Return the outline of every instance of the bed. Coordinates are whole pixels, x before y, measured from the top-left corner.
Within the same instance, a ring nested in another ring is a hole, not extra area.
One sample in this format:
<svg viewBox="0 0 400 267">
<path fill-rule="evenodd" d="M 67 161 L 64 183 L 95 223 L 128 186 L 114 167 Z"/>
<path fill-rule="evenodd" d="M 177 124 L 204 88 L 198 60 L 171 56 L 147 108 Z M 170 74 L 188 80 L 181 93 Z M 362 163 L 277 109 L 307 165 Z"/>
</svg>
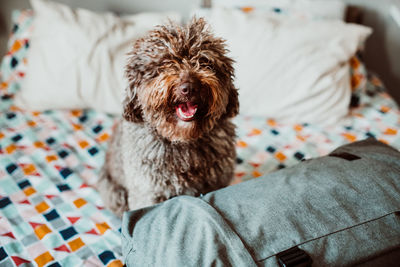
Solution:
<svg viewBox="0 0 400 267">
<path fill-rule="evenodd" d="M 121 221 L 104 207 L 94 186 L 104 159 L 105 152 L 116 116 L 92 109 L 29 111 L 23 110 L 15 105 L 14 96 L 21 88 L 21 81 L 25 78 L 28 61 L 27 54 L 30 48 L 30 35 L 34 18 L 31 10 L 13 12 L 14 25 L 9 40 L 7 53 L 2 60 L 0 74 L 0 231 L 0 266 L 123 266 L 120 235 Z M 295 164 L 303 160 L 327 154 L 340 145 L 373 137 L 400 150 L 400 110 L 377 76 L 367 71 L 362 60 L 362 52 L 350 59 L 352 88 L 350 112 L 344 123 L 328 126 L 309 123 L 289 123 L 263 116 L 240 115 L 234 119 L 237 129 L 237 165 L 233 183 L 240 183 Z"/>
</svg>

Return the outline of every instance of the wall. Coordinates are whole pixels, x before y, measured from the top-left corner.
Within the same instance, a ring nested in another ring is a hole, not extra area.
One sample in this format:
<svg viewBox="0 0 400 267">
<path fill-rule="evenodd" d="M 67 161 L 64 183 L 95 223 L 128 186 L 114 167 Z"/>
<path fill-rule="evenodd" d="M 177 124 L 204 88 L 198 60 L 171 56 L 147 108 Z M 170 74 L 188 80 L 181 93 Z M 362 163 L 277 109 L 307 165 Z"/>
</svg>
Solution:
<svg viewBox="0 0 400 267">
<path fill-rule="evenodd" d="M 363 10 L 364 18 L 363 23 L 373 28 L 374 32 L 367 42 L 365 54 L 365 60 L 368 68 L 376 73 L 381 77 L 389 91 L 400 105 L 400 28 L 389 15 L 389 5 L 396 4 L 400 6 L 400 0 L 342 0 L 349 4 L 359 7 Z M 191 7 L 200 6 L 201 0 L 151 0 L 144 1 L 140 0 L 56 0 L 60 2 L 67 3 L 72 6 L 78 6 L 98 11 L 111 10 L 120 13 L 131 13 L 149 10 L 166 10 L 173 6 L 186 15 Z M 0 0 L 0 54 L 4 54 L 8 33 L 11 28 L 9 21 L 11 10 L 29 7 L 28 0 Z M 92 4 L 95 1 L 96 5 Z"/>
</svg>

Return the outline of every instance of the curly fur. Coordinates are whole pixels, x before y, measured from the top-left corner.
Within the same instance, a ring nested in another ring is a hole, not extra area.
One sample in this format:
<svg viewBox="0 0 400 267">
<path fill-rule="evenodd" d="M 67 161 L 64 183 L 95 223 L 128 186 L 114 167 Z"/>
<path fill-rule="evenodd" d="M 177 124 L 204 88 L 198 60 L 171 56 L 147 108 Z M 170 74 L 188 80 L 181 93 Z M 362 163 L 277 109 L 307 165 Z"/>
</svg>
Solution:
<svg viewBox="0 0 400 267">
<path fill-rule="evenodd" d="M 213 36 L 204 20 L 194 18 L 188 25 L 181 27 L 171 22 L 166 25 L 157 27 L 146 36 L 135 42 L 126 67 L 126 73 L 129 83 L 125 100 L 123 114 L 110 141 L 105 163 L 101 173 L 98 188 L 107 207 L 119 215 L 129 209 L 136 209 L 157 203 L 178 195 L 184 194 L 196 196 L 228 185 L 233 175 L 235 159 L 235 127 L 229 120 L 237 114 L 239 106 L 237 89 L 233 85 L 233 61 L 226 55 L 227 51 L 223 40 Z M 189 101 L 198 104 L 198 109 L 193 120 L 185 121 L 178 118 L 175 110 L 177 105 Z M 183 87 L 189 89 L 183 93 Z"/>
</svg>

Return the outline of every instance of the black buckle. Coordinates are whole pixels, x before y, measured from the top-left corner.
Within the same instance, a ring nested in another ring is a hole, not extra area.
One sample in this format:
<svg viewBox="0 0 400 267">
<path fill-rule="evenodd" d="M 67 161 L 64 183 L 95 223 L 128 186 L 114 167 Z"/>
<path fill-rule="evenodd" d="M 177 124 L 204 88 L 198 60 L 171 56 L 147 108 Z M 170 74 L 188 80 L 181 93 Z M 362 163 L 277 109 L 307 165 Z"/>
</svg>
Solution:
<svg viewBox="0 0 400 267">
<path fill-rule="evenodd" d="M 312 262 L 312 260 L 310 256 L 304 251 L 300 249 L 296 246 L 297 247 L 294 247 L 279 253 L 276 255 L 277 257 L 278 262 L 281 267 L 307 267 L 311 266 Z"/>
<path fill-rule="evenodd" d="M 359 156 L 355 155 L 345 152 L 334 152 L 336 153 L 332 153 L 328 155 L 328 156 L 341 158 L 346 160 L 351 161 L 361 159 Z"/>
</svg>

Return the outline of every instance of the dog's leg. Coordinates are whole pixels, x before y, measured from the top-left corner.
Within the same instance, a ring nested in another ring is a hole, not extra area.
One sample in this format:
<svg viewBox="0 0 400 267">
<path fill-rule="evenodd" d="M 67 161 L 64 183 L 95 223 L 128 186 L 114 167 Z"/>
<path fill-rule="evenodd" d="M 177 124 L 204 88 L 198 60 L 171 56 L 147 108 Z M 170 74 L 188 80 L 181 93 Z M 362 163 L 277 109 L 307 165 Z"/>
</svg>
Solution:
<svg viewBox="0 0 400 267">
<path fill-rule="evenodd" d="M 123 212 L 128 211 L 128 195 L 126 189 L 112 178 L 107 171 L 105 165 L 101 171 L 99 180 L 97 186 L 97 188 L 101 196 L 106 207 L 114 212 L 117 216 L 122 217 Z"/>
</svg>

